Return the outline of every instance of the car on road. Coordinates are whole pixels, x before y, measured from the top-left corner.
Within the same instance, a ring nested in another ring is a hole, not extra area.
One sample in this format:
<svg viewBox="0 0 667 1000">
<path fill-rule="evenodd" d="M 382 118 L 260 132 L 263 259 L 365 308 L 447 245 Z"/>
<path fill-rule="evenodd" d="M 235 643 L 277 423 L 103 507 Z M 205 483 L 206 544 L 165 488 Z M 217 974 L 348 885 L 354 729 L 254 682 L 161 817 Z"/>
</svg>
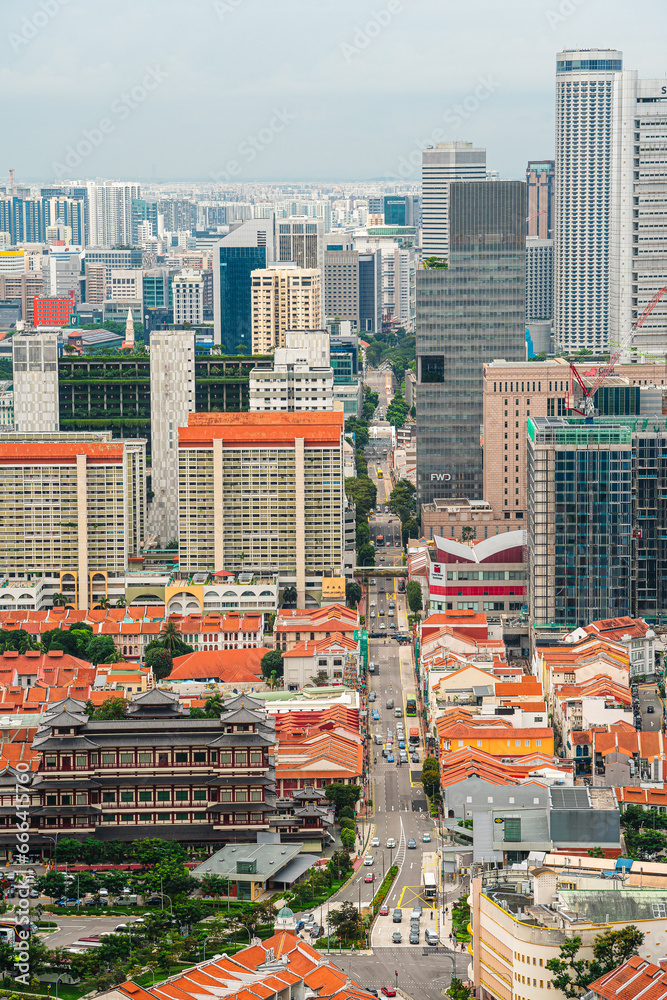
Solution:
<svg viewBox="0 0 667 1000">
<path fill-rule="evenodd" d="M 367 855 L 364 859 L 364 866 L 372 866 L 374 863 L 374 856 L 372 855 Z"/>
<path fill-rule="evenodd" d="M 387 753 L 386 759 L 388 763 L 394 763 L 395 759 L 393 753 Z"/>
<path fill-rule="evenodd" d="M 428 929 L 425 932 L 425 940 L 427 945 L 432 946 L 438 946 L 439 942 L 438 936 L 434 930 Z"/>
<path fill-rule="evenodd" d="M 422 842 L 425 843 L 430 843 L 431 841 L 431 837 L 430 833 L 424 833 L 422 836 Z"/>
<path fill-rule="evenodd" d="M 653 705 L 649 705 L 647 708 L 647 713 L 650 714 L 654 714 L 655 712 L 655 708 Z"/>
<path fill-rule="evenodd" d="M 376 699 L 376 691 L 374 690 L 370 692 L 369 697 L 369 702 L 373 703 Z M 372 666 L 375 666 L 374 662 Z"/>
<path fill-rule="evenodd" d="M 382 630 L 386 630 L 386 625 L 384 622 L 380 624 L 380 629 Z"/>
<path fill-rule="evenodd" d="M 409 838 L 407 842 L 407 848 L 410 849 L 416 849 L 416 843 L 414 839 L 413 838 Z"/>
<path fill-rule="evenodd" d="M 31 889 L 29 893 L 29 898 L 34 899 L 39 898 L 39 892 L 35 889 Z"/>
<path fill-rule="evenodd" d="M 392 920 L 395 924 L 402 921 L 402 912 L 401 908 L 397 907 L 393 910 Z"/>
<path fill-rule="evenodd" d="M 410 944 L 419 944 L 419 929 L 416 927 L 414 927 L 410 930 L 409 941 Z"/>
<path fill-rule="evenodd" d="M 378 712 L 375 708 L 372 713 L 372 717 L 373 721 L 379 721 L 380 716 Z"/>
<path fill-rule="evenodd" d="M 399 750 L 404 751 L 405 751 L 406 747 L 405 740 L 399 738 L 398 742 L 398 746 Z"/>
<path fill-rule="evenodd" d="M 396 842 L 395 838 L 391 837 L 389 837 L 386 842 L 386 848 L 396 848 Z"/>
<path fill-rule="evenodd" d="M 376 584 L 376 580 L 375 578 L 371 578 L 370 583 L 373 586 L 377 585 Z"/>
<path fill-rule="evenodd" d="M 418 753 L 413 753 L 411 757 L 412 764 L 413 763 L 419 763 L 420 759 Z"/>
<path fill-rule="evenodd" d="M 380 840 L 378 837 L 374 837 L 371 842 L 371 846 L 374 847 L 380 847 Z"/>
<path fill-rule="evenodd" d="M 374 873 L 370 873 L 365 876 L 364 881 L 366 883 L 373 883 L 375 879 Z"/>
<path fill-rule="evenodd" d="M 390 987 L 382 987 L 381 992 L 383 996 L 388 997 L 396 997 L 396 991 L 394 988 L 389 986 Z"/>
<path fill-rule="evenodd" d="M 321 925 L 315 924 L 310 931 L 310 937 L 314 940 L 324 935 L 324 930 Z"/>
<path fill-rule="evenodd" d="M 420 905 L 416 905 L 411 912 L 411 921 L 415 918 L 418 922 L 422 915 L 422 909 Z"/>
<path fill-rule="evenodd" d="M 388 905 L 384 904 L 380 907 L 379 911 L 379 915 L 384 916 L 385 916 L 389 914 L 389 910 Z"/>
<path fill-rule="evenodd" d="M 397 629 L 397 625 L 393 622 L 390 622 L 389 626 L 391 630 L 395 630 Z"/>
<path fill-rule="evenodd" d="M 403 943 L 402 942 L 402 933 L 397 931 L 392 934 L 392 943 L 397 944 Z"/>
<path fill-rule="evenodd" d="M 365 992 L 367 992 L 371 994 L 376 997 L 380 996 L 379 995 L 377 989 L 369 987 L 364 987 Z"/>
<path fill-rule="evenodd" d="M 376 616 L 375 611 L 371 611 L 370 616 L 371 619 L 375 619 Z"/>
</svg>

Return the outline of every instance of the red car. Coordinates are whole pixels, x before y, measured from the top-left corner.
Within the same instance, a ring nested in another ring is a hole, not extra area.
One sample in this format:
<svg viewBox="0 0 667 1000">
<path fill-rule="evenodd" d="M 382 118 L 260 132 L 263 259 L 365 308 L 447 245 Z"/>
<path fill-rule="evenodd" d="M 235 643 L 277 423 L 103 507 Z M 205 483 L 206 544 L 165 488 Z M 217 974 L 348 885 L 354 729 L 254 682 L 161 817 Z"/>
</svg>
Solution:
<svg viewBox="0 0 667 1000">
<path fill-rule="evenodd" d="M 373 883 L 374 881 L 374 874 L 370 873 L 365 876 L 364 881 L 366 883 Z"/>
<path fill-rule="evenodd" d="M 385 997 L 396 997 L 396 991 L 393 987 L 387 986 L 389 987 L 382 987 L 381 992 Z"/>
<path fill-rule="evenodd" d="M 384 916 L 389 914 L 389 910 L 388 906 L 385 904 L 380 907 L 379 911 L 379 915 L 380 915 Z"/>
</svg>

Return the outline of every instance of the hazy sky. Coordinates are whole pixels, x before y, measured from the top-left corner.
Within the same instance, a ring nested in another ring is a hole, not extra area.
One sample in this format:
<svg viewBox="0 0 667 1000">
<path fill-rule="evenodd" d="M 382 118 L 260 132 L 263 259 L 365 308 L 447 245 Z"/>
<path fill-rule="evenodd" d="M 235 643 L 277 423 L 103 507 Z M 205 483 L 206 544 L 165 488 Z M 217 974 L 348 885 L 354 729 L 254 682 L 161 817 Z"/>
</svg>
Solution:
<svg viewBox="0 0 667 1000">
<path fill-rule="evenodd" d="M 285 180 L 417 178 L 418 148 L 435 138 L 468 139 L 488 149 L 488 164 L 506 177 L 522 177 L 527 159 L 553 156 L 553 100 L 556 51 L 565 47 L 620 47 L 625 65 L 646 77 L 667 76 L 667 8 L 664 0 L 358 0 L 177 0 L 5 0 L 0 9 L 0 64 L 2 177 L 15 166 L 17 181 L 102 176 L 123 179 L 178 179 Z"/>
</svg>

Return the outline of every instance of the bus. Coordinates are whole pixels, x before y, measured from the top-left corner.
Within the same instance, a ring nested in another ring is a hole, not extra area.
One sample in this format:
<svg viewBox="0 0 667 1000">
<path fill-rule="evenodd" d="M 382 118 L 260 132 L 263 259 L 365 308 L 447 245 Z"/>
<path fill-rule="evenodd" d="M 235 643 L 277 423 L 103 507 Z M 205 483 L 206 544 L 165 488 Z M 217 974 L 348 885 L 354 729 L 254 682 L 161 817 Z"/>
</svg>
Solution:
<svg viewBox="0 0 667 1000">
<path fill-rule="evenodd" d="M 416 716 L 416 699 L 413 697 L 408 697 L 406 700 L 406 715 L 411 716 Z"/>
<path fill-rule="evenodd" d="M 376 542 L 376 547 L 380 547 L 384 546 L 384 536 L 382 535 L 377 535 Z"/>
<path fill-rule="evenodd" d="M 438 890 L 437 885 L 438 861 L 436 853 L 424 853 L 422 856 L 422 876 L 423 894 L 425 899 L 437 899 Z"/>
<path fill-rule="evenodd" d="M 412 746 L 418 746 L 419 742 L 419 732 L 417 727 L 412 727 L 409 731 L 409 744 Z"/>
</svg>

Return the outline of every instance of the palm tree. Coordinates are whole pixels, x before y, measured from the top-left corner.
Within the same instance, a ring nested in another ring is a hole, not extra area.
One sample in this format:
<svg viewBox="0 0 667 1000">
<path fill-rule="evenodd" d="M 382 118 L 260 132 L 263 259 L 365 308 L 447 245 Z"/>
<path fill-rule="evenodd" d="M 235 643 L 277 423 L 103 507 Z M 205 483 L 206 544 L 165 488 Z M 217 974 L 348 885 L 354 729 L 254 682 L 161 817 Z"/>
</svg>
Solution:
<svg viewBox="0 0 667 1000">
<path fill-rule="evenodd" d="M 116 602 L 116 608 L 122 608 L 126 607 L 126 601 L 124 597 L 119 597 Z"/>
<path fill-rule="evenodd" d="M 97 601 L 97 604 L 100 609 L 106 609 L 110 608 L 110 601 L 108 597 L 104 597 Z"/>
<path fill-rule="evenodd" d="M 63 593 L 57 593 L 53 595 L 52 602 L 53 606 L 65 606 L 68 602 L 68 598 Z"/>
<path fill-rule="evenodd" d="M 181 641 L 181 631 L 179 626 L 173 618 L 169 618 L 163 626 L 160 633 L 162 642 L 165 648 L 172 652 L 175 647 Z"/>
</svg>

